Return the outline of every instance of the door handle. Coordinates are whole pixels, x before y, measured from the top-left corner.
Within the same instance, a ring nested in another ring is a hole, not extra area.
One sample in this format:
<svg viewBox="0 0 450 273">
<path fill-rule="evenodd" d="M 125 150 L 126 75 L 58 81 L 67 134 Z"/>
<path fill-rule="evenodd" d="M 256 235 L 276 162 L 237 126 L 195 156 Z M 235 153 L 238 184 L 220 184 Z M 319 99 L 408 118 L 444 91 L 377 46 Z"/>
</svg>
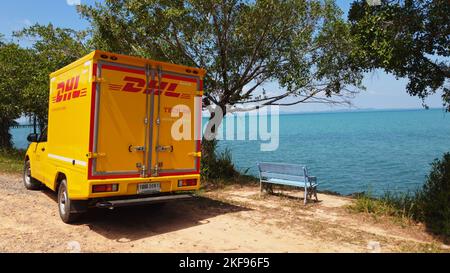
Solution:
<svg viewBox="0 0 450 273">
<path fill-rule="evenodd" d="M 143 152 L 145 151 L 145 147 L 143 146 L 136 146 L 130 145 L 128 148 L 128 149 L 130 153 L 133 152 Z"/>
<path fill-rule="evenodd" d="M 174 151 L 174 147 L 172 146 L 160 146 L 162 145 L 156 147 L 156 152 L 172 152 Z"/>
</svg>

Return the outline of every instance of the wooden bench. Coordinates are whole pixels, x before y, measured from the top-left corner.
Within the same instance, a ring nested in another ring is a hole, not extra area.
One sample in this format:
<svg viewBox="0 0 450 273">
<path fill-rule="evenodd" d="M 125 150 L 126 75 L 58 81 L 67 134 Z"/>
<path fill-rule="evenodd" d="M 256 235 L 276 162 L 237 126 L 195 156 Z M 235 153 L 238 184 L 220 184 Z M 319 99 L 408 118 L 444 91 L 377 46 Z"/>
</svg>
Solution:
<svg viewBox="0 0 450 273">
<path fill-rule="evenodd" d="M 304 204 L 307 205 L 307 200 L 312 198 L 313 194 L 318 202 L 317 193 L 317 177 L 309 176 L 308 171 L 306 166 L 294 164 L 275 163 L 261 162 L 257 163 L 260 179 L 260 188 L 261 194 L 263 191 L 263 183 L 285 185 L 289 186 L 302 187 L 304 188 Z"/>
</svg>

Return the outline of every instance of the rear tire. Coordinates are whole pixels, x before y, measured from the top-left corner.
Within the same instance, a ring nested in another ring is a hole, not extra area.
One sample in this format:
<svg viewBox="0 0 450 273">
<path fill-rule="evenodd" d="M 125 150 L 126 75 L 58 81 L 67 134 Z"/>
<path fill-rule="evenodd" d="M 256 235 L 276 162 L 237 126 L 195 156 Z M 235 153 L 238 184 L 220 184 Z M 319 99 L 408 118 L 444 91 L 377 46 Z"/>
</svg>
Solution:
<svg viewBox="0 0 450 273">
<path fill-rule="evenodd" d="M 27 159 L 24 164 L 23 179 L 24 185 L 26 189 L 31 190 L 39 190 L 42 188 L 42 184 L 31 176 L 31 168 L 30 161 L 31 160 Z"/>
<path fill-rule="evenodd" d="M 67 185 L 67 180 L 63 179 L 60 184 L 58 191 L 58 208 L 60 217 L 63 222 L 68 224 L 73 223 L 79 218 L 80 214 L 81 213 L 77 213 L 73 212 L 74 210 L 72 202 L 69 198 L 68 194 Z"/>
</svg>

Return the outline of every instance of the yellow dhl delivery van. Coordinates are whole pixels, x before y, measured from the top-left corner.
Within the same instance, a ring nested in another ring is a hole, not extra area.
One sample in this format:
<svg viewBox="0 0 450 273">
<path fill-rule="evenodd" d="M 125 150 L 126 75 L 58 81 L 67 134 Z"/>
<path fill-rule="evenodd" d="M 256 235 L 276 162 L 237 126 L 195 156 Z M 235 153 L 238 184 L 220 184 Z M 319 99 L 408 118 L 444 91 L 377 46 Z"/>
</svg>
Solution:
<svg viewBox="0 0 450 273">
<path fill-rule="evenodd" d="M 25 187 L 31 190 L 39 189 L 43 185 L 57 192 L 59 212 L 62 220 L 67 223 L 72 222 L 90 207 L 109 208 L 130 205 L 137 205 L 189 198 L 200 187 L 201 125 L 203 82 L 205 71 L 201 69 L 99 51 L 94 52 L 55 72 L 50 75 L 50 88 L 48 126 L 40 135 L 34 134 L 27 136 L 31 143 L 25 156 L 24 181 Z"/>
</svg>

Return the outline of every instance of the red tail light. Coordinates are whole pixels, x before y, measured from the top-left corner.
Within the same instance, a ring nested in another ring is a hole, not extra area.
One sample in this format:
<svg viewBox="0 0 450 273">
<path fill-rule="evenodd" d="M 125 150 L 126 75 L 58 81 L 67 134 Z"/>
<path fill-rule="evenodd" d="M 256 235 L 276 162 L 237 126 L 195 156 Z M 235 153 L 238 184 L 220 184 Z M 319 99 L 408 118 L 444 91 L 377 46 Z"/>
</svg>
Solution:
<svg viewBox="0 0 450 273">
<path fill-rule="evenodd" d="M 196 186 L 197 184 L 197 179 L 188 179 L 184 180 L 179 180 L 178 183 L 178 187 L 183 187 Z"/>
<path fill-rule="evenodd" d="M 92 191 L 93 193 L 110 192 L 117 192 L 118 190 L 118 184 L 105 184 L 103 185 L 93 185 L 92 187 Z"/>
</svg>

